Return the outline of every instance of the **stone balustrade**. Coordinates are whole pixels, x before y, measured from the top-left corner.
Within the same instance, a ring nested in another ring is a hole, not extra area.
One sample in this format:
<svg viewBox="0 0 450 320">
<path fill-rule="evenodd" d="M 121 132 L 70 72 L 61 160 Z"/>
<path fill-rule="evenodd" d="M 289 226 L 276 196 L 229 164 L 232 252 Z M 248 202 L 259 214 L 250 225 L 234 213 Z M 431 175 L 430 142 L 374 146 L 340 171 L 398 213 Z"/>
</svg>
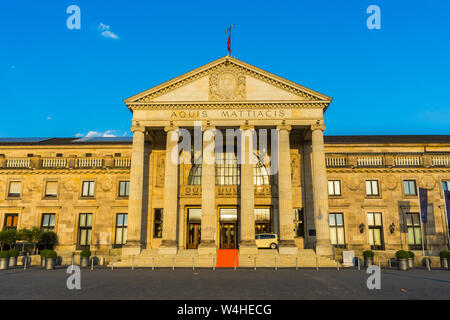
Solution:
<svg viewBox="0 0 450 320">
<path fill-rule="evenodd" d="M 443 166 L 448 167 L 450 166 L 450 155 L 434 155 L 436 156 L 432 156 L 432 166 L 445 167 Z"/>
<path fill-rule="evenodd" d="M 345 156 L 327 156 L 326 159 L 326 166 L 329 167 L 345 167 L 347 164 L 347 160 Z"/>
<path fill-rule="evenodd" d="M 420 155 L 416 155 L 414 156 L 395 156 L 394 161 L 394 165 L 398 167 L 419 167 L 423 165 L 422 157 Z"/>
<path fill-rule="evenodd" d="M 41 168 L 66 168 L 67 164 L 67 159 L 63 158 L 42 158 Z"/>
<path fill-rule="evenodd" d="M 114 161 L 114 167 L 119 168 L 127 168 L 131 167 L 131 158 L 115 158 Z"/>
<path fill-rule="evenodd" d="M 30 158 L 10 158 L 6 159 L 6 168 L 30 168 L 31 160 Z"/>
<path fill-rule="evenodd" d="M 91 168 L 102 167 L 103 165 L 103 159 L 101 158 L 94 158 L 88 157 L 86 158 L 78 158 L 77 161 L 77 167 L 80 168 Z"/>
</svg>

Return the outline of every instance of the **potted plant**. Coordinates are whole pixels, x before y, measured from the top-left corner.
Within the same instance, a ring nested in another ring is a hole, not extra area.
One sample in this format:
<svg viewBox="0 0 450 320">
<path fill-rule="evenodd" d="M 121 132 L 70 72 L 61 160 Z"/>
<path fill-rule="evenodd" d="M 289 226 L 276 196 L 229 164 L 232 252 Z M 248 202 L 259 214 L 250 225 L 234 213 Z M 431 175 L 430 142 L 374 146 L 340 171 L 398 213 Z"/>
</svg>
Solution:
<svg viewBox="0 0 450 320">
<path fill-rule="evenodd" d="M 54 269 L 55 263 L 56 265 L 57 253 L 53 250 L 46 250 L 45 254 L 46 262 L 46 270 L 50 270 Z"/>
<path fill-rule="evenodd" d="M 46 257 L 47 251 L 50 251 L 46 249 L 42 249 L 44 250 L 41 250 L 39 254 L 40 254 L 41 260 L 41 267 L 44 268 L 46 267 Z"/>
<path fill-rule="evenodd" d="M 409 256 L 408 261 L 408 268 L 412 269 L 413 267 L 414 269 L 414 259 L 415 255 L 412 251 L 408 251 Z"/>
<path fill-rule="evenodd" d="M 366 268 L 372 265 L 373 263 L 373 259 L 374 255 L 373 251 L 369 250 L 367 250 L 363 252 L 364 260 L 364 264 Z"/>
<path fill-rule="evenodd" d="M 56 233 L 51 231 L 46 231 L 48 232 L 42 232 L 40 235 L 40 244 L 44 246 L 45 246 L 46 249 L 53 249 L 53 247 L 57 242 L 57 235 Z"/>
<path fill-rule="evenodd" d="M 448 258 L 449 252 L 447 251 L 442 251 L 439 253 L 441 265 L 441 268 L 446 269 L 448 269 Z"/>
<path fill-rule="evenodd" d="M 10 257 L 9 260 L 9 266 L 12 267 L 16 267 L 17 265 L 17 258 L 19 254 L 19 251 L 15 249 L 10 249 L 9 252 Z"/>
<path fill-rule="evenodd" d="M 396 257 L 398 261 L 398 266 L 399 270 L 405 271 L 408 270 L 408 260 L 410 256 L 410 255 L 407 251 L 401 250 L 400 250 L 396 252 Z"/>
<path fill-rule="evenodd" d="M 9 255 L 9 251 L 0 251 L 0 270 L 7 270 L 9 267 L 9 261 L 10 257 Z"/>
<path fill-rule="evenodd" d="M 89 265 L 89 259 L 91 255 L 91 251 L 89 249 L 85 249 L 81 251 L 80 256 L 80 266 L 83 267 L 88 267 Z"/>
</svg>

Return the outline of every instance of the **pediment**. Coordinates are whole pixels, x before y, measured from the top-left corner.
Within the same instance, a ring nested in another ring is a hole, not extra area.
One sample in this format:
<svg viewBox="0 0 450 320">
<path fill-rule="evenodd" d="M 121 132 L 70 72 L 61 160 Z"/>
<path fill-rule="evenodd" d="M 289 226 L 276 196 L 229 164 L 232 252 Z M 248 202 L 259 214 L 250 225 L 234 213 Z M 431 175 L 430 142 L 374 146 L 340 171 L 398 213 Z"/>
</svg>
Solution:
<svg viewBox="0 0 450 320">
<path fill-rule="evenodd" d="M 124 100 L 128 106 L 136 104 L 170 103 L 228 102 L 262 102 L 281 101 L 330 102 L 331 98 L 307 88 L 248 64 L 232 57 L 226 56 L 178 77 Z"/>
</svg>

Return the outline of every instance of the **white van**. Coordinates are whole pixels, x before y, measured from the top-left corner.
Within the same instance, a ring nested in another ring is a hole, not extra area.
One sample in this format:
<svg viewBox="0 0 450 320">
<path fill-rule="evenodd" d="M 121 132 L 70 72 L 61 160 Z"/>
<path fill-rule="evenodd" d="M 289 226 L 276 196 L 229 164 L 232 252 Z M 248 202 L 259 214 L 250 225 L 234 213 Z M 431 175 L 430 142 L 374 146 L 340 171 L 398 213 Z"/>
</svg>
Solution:
<svg viewBox="0 0 450 320">
<path fill-rule="evenodd" d="M 257 234 L 255 237 L 256 244 L 258 248 L 267 248 L 276 249 L 278 246 L 278 237 L 276 234 L 272 233 L 263 233 L 261 234 Z"/>
</svg>

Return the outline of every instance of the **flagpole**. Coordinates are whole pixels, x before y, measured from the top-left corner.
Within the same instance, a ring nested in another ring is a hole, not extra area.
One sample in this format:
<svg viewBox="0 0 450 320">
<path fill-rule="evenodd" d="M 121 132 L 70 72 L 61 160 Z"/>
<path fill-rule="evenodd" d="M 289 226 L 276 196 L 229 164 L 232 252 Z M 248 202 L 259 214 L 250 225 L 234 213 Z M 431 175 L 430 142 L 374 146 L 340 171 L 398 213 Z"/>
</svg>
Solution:
<svg viewBox="0 0 450 320">
<path fill-rule="evenodd" d="M 423 256 L 425 256 L 425 252 L 424 241 L 425 243 L 424 234 L 422 218 L 422 211 L 420 197 L 420 187 L 419 189 L 418 195 L 419 207 L 420 217 L 419 217 L 421 229 L 422 237 L 422 250 Z"/>
</svg>

